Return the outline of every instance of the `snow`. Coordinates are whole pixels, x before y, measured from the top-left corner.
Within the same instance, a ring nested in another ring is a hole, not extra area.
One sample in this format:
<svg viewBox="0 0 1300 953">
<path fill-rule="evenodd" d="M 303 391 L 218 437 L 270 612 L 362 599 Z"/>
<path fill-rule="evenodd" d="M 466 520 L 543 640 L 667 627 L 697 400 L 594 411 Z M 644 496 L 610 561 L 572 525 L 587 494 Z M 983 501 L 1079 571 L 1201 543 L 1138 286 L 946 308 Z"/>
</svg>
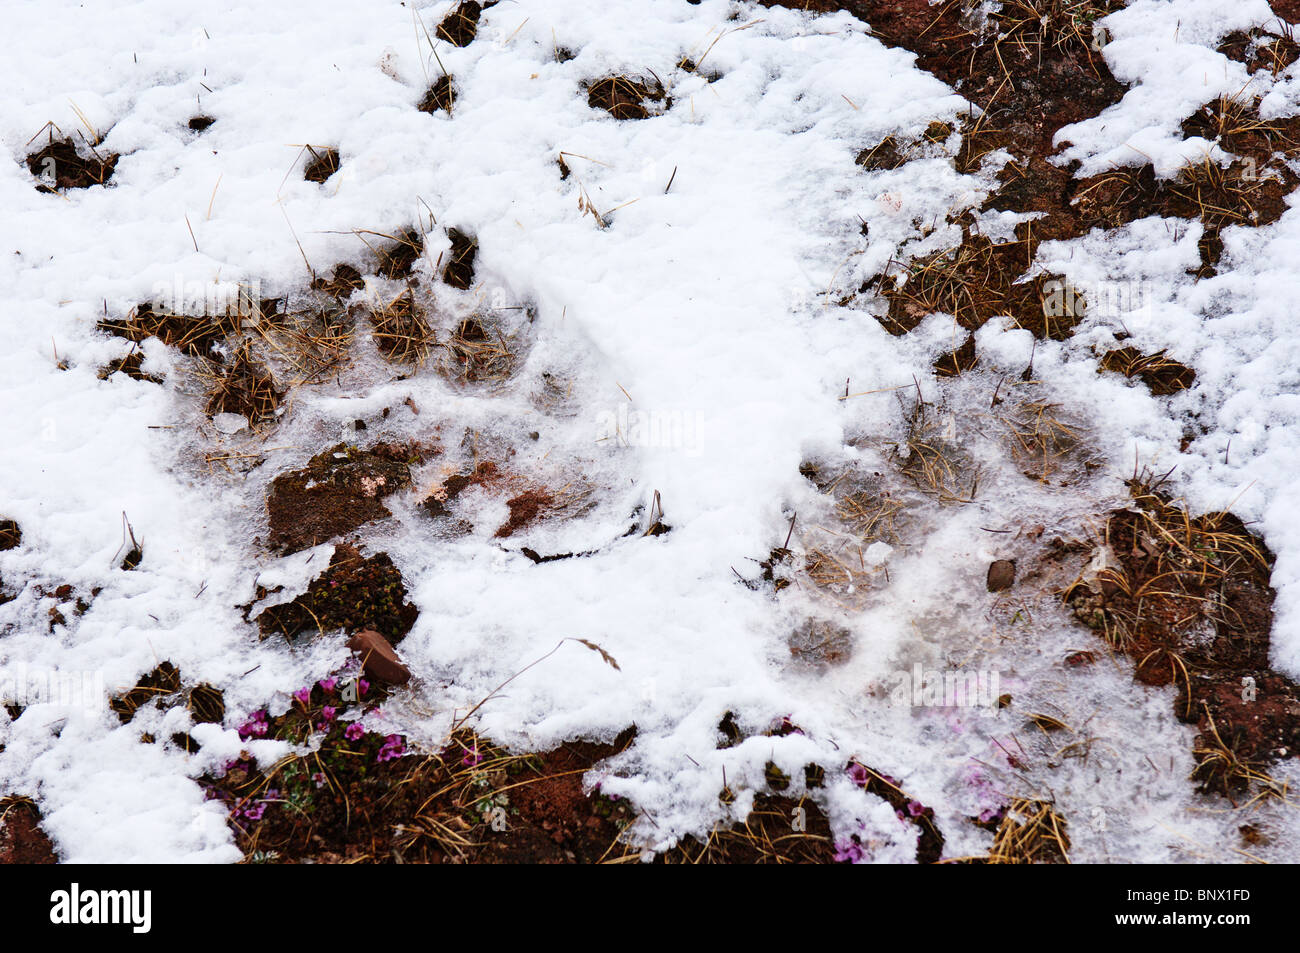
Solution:
<svg viewBox="0 0 1300 953">
<path fill-rule="evenodd" d="M 1030 337 L 995 321 L 980 332 L 981 370 L 941 387 L 927 368 L 954 337 L 951 319 L 936 315 L 906 338 L 891 338 L 866 310 L 829 305 L 898 253 L 922 254 L 960 240 L 944 216 L 980 203 L 990 185 L 938 157 L 864 174 L 853 158 L 888 134 L 907 138 L 965 111 L 965 100 L 844 14 L 821 17 L 739 3 L 546 0 L 490 8 L 471 46 L 435 48 L 459 91 L 452 116 L 414 109 L 439 69 L 426 38 L 451 3 L 299 3 L 221 8 L 145 0 L 126 9 L 49 3 L 5 7 L 6 35 L 26 37 L 1 64 L 0 134 L 12 162 L 0 165 L 0 373 L 0 514 L 21 523 L 24 545 L 0 555 L 3 578 L 28 584 L 0 613 L 0 664 L 102 674 L 108 695 L 123 691 L 163 659 L 226 692 L 227 725 L 193 728 L 204 749 L 193 757 L 140 742 L 161 712 L 123 726 L 107 707 L 78 719 L 45 704 L 0 727 L 0 789 L 36 795 L 63 860 L 235 861 L 240 851 L 193 779 L 239 751 L 238 720 L 341 664 L 342 639 L 292 647 L 259 637 L 242 612 L 260 582 L 290 600 L 329 561 L 330 545 L 280 559 L 265 552 L 264 496 L 270 479 L 343 438 L 344 422 L 394 408 L 378 436 L 430 438 L 439 426 L 453 463 L 466 427 L 492 452 L 514 447 L 513 470 L 589 487 L 593 509 L 506 542 L 491 537 L 506 515 L 500 501 L 466 494 L 479 531 L 459 540 L 437 537 L 415 505 L 445 459 L 418 472 L 417 489 L 388 499 L 394 518 L 366 529 L 367 548 L 393 556 L 421 613 L 400 651 L 417 679 L 384 713 L 413 742 L 435 745 L 455 718 L 565 639 L 591 639 L 619 661 L 618 671 L 574 641 L 519 677 L 474 716 L 477 729 L 507 745 L 538 750 L 575 736 L 608 740 L 635 723 L 635 746 L 603 768 L 602 791 L 629 797 L 647 813 L 633 834 L 653 850 L 747 810 L 769 759 L 797 780 L 811 761 L 828 768 L 822 802 L 839 837 L 860 832 L 882 863 L 914 858 L 916 829 L 842 777 L 851 756 L 900 778 L 909 794 L 935 809 L 951 858 L 987 850 L 988 835 L 965 822 L 990 790 L 1051 792 L 1072 824 L 1073 859 L 1139 861 L 1236 858 L 1216 847 L 1232 824 L 1197 807 L 1188 783 L 1191 729 L 1172 718 L 1171 691 L 1136 687 L 1124 662 L 1062 677 L 1059 658 L 1092 638 L 1047 599 L 1020 622 L 983 590 L 986 564 L 1027 544 L 984 530 L 1042 524 L 1072 532 L 1119 499 L 1134 458 L 1171 466 L 1191 504 L 1256 519 L 1278 557 L 1275 664 L 1300 676 L 1300 537 L 1294 390 L 1297 217 L 1224 234 L 1232 270 L 1196 286 L 1181 273 L 1196 259 L 1196 229 L 1150 220 L 1041 250 L 1040 265 L 1079 281 L 1144 281 L 1151 307 L 1123 317 L 1136 342 L 1196 365 L 1196 386 L 1164 402 L 1095 369 L 1091 350 L 1110 333 L 1091 323 L 1071 343 L 1039 345 L 1033 359 L 1042 388 L 1023 393 L 1077 408 L 1103 469 L 1065 490 L 1030 484 L 1007 458 L 986 398 L 1001 376 L 1017 380 L 1030 354 Z M 94 330 L 166 284 L 257 281 L 264 296 L 292 294 L 339 261 L 366 262 L 361 229 L 389 235 L 418 221 L 430 238 L 416 274 L 428 278 L 453 225 L 478 238 L 477 289 L 432 292 L 451 319 L 486 299 L 534 309 L 507 313 L 526 356 L 501 388 L 458 389 L 430 369 L 403 380 L 366 348 L 338 380 L 296 389 L 290 409 L 268 435 L 206 417 L 182 358 L 151 341 L 147 366 L 168 371 L 164 387 L 95 373 L 126 346 Z M 914 502 L 909 539 L 866 551 L 871 582 L 844 605 L 796 587 L 778 599 L 739 585 L 797 521 L 800 538 L 834 517 L 798 468 L 809 457 L 887 471 L 912 378 L 960 427 L 956 440 L 987 471 L 975 506 Z M 1177 125 L 1203 102 L 1246 85 L 1244 70 L 1212 50 L 1221 34 L 1269 18 L 1265 2 L 1139 1 L 1115 17 L 1106 62 L 1135 89 L 1103 115 L 1061 132 L 1083 175 L 1150 156 L 1163 176 L 1188 161 Z M 1054 742 L 1005 713 L 899 708 L 871 688 L 916 664 L 998 672 L 1020 711 L 1050 711 L 1096 741 L 1096 759 L 1059 759 Z M 22 161 L 46 121 L 73 135 L 85 119 L 121 157 L 111 187 L 40 195 Z M 580 83 L 617 71 L 658 75 L 674 100 L 663 117 L 622 123 L 589 107 Z M 850 629 L 856 648 L 848 665 L 818 671 L 792 662 L 785 637 L 806 618 L 828 618 Z M 48 634 L 35 584 L 100 590 L 85 616 Z M 716 749 L 716 725 L 728 710 L 749 734 L 788 716 L 804 732 Z M 343 168 L 321 186 L 302 180 L 306 144 L 338 146 Z M 624 537 L 631 512 L 659 492 L 670 534 Z M 267 462 L 243 475 L 204 463 L 211 450 L 258 450 Z M 1210 429 L 1180 454 L 1177 415 L 1196 410 Z M 141 567 L 123 573 L 124 518 L 146 551 Z M 534 566 L 517 548 L 597 554 Z M 563 401 L 537 401 L 544 373 L 567 382 Z M 1005 758 L 1013 735 L 1028 749 L 1021 774 Z M 654 418 L 683 424 L 608 437 Z M 184 126 L 200 112 L 218 120 L 200 136 Z M 724 775 L 740 798 L 730 811 L 718 802 Z M 717 81 L 674 69 L 687 54 Z M 584 195 L 609 226 L 578 208 Z"/>
</svg>

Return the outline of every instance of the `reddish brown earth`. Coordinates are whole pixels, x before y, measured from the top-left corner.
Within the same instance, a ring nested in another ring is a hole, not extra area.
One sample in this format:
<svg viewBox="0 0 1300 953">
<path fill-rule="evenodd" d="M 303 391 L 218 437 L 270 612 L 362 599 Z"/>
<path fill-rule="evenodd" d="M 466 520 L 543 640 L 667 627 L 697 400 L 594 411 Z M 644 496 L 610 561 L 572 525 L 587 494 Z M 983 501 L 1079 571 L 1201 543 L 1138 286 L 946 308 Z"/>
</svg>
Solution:
<svg viewBox="0 0 1300 953">
<path fill-rule="evenodd" d="M 41 828 L 41 812 L 28 798 L 4 797 L 0 799 L 0 864 L 56 864 L 58 860 L 51 841 Z"/>
<path fill-rule="evenodd" d="M 368 450 L 338 444 L 318 454 L 302 469 L 281 474 L 272 483 L 267 502 L 271 547 L 285 554 L 299 551 L 348 533 L 364 524 L 391 515 L 381 500 L 411 484 L 411 464 L 421 462 L 425 451 L 417 447 L 378 442 Z"/>
</svg>

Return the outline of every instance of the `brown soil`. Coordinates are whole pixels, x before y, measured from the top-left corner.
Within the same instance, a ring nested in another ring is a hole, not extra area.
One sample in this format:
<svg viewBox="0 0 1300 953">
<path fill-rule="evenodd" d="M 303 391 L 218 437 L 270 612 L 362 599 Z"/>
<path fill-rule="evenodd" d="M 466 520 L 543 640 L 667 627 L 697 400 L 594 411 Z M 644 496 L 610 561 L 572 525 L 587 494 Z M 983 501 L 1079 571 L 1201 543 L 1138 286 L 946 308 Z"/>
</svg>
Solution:
<svg viewBox="0 0 1300 953">
<path fill-rule="evenodd" d="M 480 461 L 470 470 L 449 476 L 440 487 L 421 502 L 428 515 L 435 517 L 446 517 L 450 515 L 450 507 L 461 493 L 473 486 L 493 486 L 502 476 L 496 464 L 489 461 Z"/>
<path fill-rule="evenodd" d="M 435 81 L 417 106 L 417 110 L 431 114 L 440 110 L 446 111 L 449 115 L 453 111 L 456 95 L 453 77 L 449 74 L 444 73 L 439 79 Z"/>
<path fill-rule="evenodd" d="M 193 131 L 200 132 L 204 131 L 212 125 L 217 120 L 209 116 L 200 115 L 191 118 L 187 124 L 189 129 Z"/>
<path fill-rule="evenodd" d="M 866 766 L 866 777 L 865 790 L 887 801 L 902 819 L 908 820 L 918 828 L 917 863 L 922 864 L 935 863 L 941 859 L 945 839 L 935 820 L 933 809 L 922 805 L 904 792 L 897 781 Z"/>
<path fill-rule="evenodd" d="M 13 519 L 0 519 L 0 552 L 16 548 L 21 544 L 22 534 L 19 524 Z"/>
<path fill-rule="evenodd" d="M 225 714 L 224 693 L 206 682 L 185 690 L 180 671 L 168 661 L 164 661 L 142 678 L 132 689 L 110 699 L 109 705 L 124 725 L 134 718 L 137 711 L 155 701 L 168 708 L 182 704 L 189 710 L 194 723 L 221 723 Z M 192 751 L 198 750 L 198 745 L 190 739 L 185 747 Z"/>
<path fill-rule="evenodd" d="M 234 320 L 224 315 L 210 316 L 196 316 L 154 311 L 151 303 L 144 303 L 136 307 L 125 319 L 102 319 L 97 325 L 100 330 L 138 343 L 155 336 L 165 344 L 175 347 L 193 356 L 209 356 L 213 346 L 235 332 Z"/>
<path fill-rule="evenodd" d="M 57 864 L 58 860 L 51 841 L 41 828 L 41 812 L 29 798 L 11 796 L 0 798 L 0 864 Z"/>
<path fill-rule="evenodd" d="M 355 291 L 364 288 L 364 280 L 360 272 L 354 267 L 345 263 L 336 264 L 331 279 L 317 278 L 313 280 L 311 287 L 322 291 L 331 296 L 341 300 L 349 297 Z"/>
<path fill-rule="evenodd" d="M 80 155 L 72 139 L 54 140 L 51 135 L 51 141 L 37 152 L 27 156 L 27 165 L 32 175 L 38 179 L 37 190 L 50 193 L 65 189 L 84 188 L 107 183 L 113 174 L 119 155 L 111 154 L 104 158 L 93 152 L 90 157 Z M 53 187 L 46 181 L 53 175 Z"/>
<path fill-rule="evenodd" d="M 263 638 L 277 633 L 295 641 L 305 632 L 313 636 L 326 631 L 341 630 L 350 633 L 366 630 L 378 632 L 393 645 L 398 644 L 412 628 L 419 614 L 415 606 L 406 601 L 407 591 L 400 572 L 386 553 L 380 553 L 366 558 L 352 545 L 337 545 L 327 570 L 311 582 L 306 592 L 291 602 L 269 607 L 255 618 Z"/>
<path fill-rule="evenodd" d="M 1166 356 L 1164 351 L 1145 356 L 1133 347 L 1124 347 L 1108 352 L 1101 358 L 1099 370 L 1118 372 L 1130 378 L 1138 376 L 1156 396 L 1167 396 L 1191 386 L 1195 378 L 1195 370 Z"/>
<path fill-rule="evenodd" d="M 587 88 L 588 102 L 591 107 L 608 111 L 614 118 L 622 120 L 647 118 L 652 115 L 647 103 L 664 103 L 666 109 L 672 102 L 666 99 L 663 87 L 656 79 L 650 81 L 633 79 L 625 76 L 610 76 L 591 83 Z"/>
<path fill-rule="evenodd" d="M 1237 31 L 1227 35 L 1218 48 L 1219 52 L 1246 65 L 1249 73 L 1265 70 L 1275 78 L 1300 57 L 1300 43 L 1296 42 L 1294 34 L 1276 33 L 1257 28 L 1247 32 Z M 1280 4 L 1274 3 L 1275 13 Z M 1276 27 L 1276 20 L 1269 30 Z"/>
<path fill-rule="evenodd" d="M 474 265 L 477 252 L 477 240 L 471 236 L 467 235 L 452 227 L 447 233 L 451 243 L 450 258 L 443 271 L 443 279 L 448 285 L 463 290 L 468 290 L 473 284 L 475 273 Z"/>
<path fill-rule="evenodd" d="M 163 378 L 144 372 L 142 368 L 144 357 L 143 353 L 137 350 L 133 350 L 124 357 L 112 360 L 97 372 L 99 379 L 104 380 L 116 373 L 122 373 L 135 380 L 158 384 L 163 383 Z"/>
<path fill-rule="evenodd" d="M 476 38 L 479 20 L 483 10 L 494 5 L 494 2 L 479 3 L 474 0 L 465 0 L 449 12 L 439 24 L 436 30 L 436 37 L 458 47 L 466 47 Z"/>
<path fill-rule="evenodd" d="M 363 524 L 391 515 L 381 499 L 409 485 L 411 464 L 421 461 L 423 453 L 419 448 L 380 443 L 366 450 L 339 444 L 317 455 L 302 469 L 281 474 L 273 481 L 267 499 L 271 547 L 285 554 L 302 550 L 350 532 Z"/>
<path fill-rule="evenodd" d="M 333 148 L 317 149 L 309 145 L 305 146 L 313 159 L 304 169 L 304 180 L 319 183 L 323 183 L 340 168 L 340 155 L 337 149 Z"/>
<path fill-rule="evenodd" d="M 757 794 L 751 812 L 744 823 L 716 829 L 705 844 L 693 837 L 687 837 L 673 849 L 656 857 L 654 862 L 668 864 L 834 864 L 836 852 L 827 819 L 815 802 L 807 798 L 796 798 L 766 794 Z M 797 818 L 802 818 L 802 830 L 795 826 Z"/>
<path fill-rule="evenodd" d="M 1006 314 L 1041 337 L 1067 338 L 1084 315 L 1084 307 L 1052 313 L 1045 306 L 1044 283 L 1059 280 L 1046 275 L 1033 283 L 1020 281 L 1042 240 L 1075 238 L 1094 228 L 1111 229 L 1152 214 L 1202 221 L 1204 227 L 1197 278 L 1214 274 L 1222 250 L 1221 229 L 1229 225 L 1262 225 L 1276 220 L 1285 209 L 1284 199 L 1300 180 L 1274 153 L 1295 158 L 1300 141 L 1300 120 L 1261 121 L 1257 103 L 1226 101 L 1212 104 L 1183 126 L 1185 136 L 1203 135 L 1239 157 L 1224 169 L 1209 162 L 1190 166 L 1173 180 L 1158 183 L 1150 166 L 1115 169 L 1083 180 L 1048 161 L 1058 129 L 1096 115 L 1122 98 L 1125 88 L 1115 80 L 1095 46 L 1091 23 L 1124 5 L 1114 0 L 1087 0 L 1066 4 L 1049 0 L 1012 0 L 990 19 L 993 28 L 980 35 L 957 0 L 876 3 L 865 0 L 761 0 L 765 3 L 821 12 L 845 10 L 867 22 L 882 42 L 916 52 L 919 64 L 986 111 L 981 118 L 962 120 L 962 144 L 953 160 L 959 171 L 974 172 L 988 152 L 1006 148 L 1014 159 L 997 174 L 1001 185 L 984 207 L 1046 216 L 1018 227 L 1016 242 L 995 245 L 967 228 L 961 247 L 910 262 L 905 285 L 881 284 L 891 307 L 882 322 L 892 334 L 906 334 L 931 312 L 952 313 L 964 329 L 975 330 L 992 316 Z M 868 170 L 897 168 L 952 130 L 938 121 L 917 144 L 890 137 L 863 150 L 857 160 Z M 935 363 L 936 374 L 950 377 L 977 365 L 973 340 L 966 340 Z M 1161 376 L 1157 389 L 1189 385 L 1191 368 Z M 863 284 L 860 295 L 881 282 L 879 275 Z M 1280 57 L 1290 41 L 1275 43 Z"/>
<path fill-rule="evenodd" d="M 110 708 L 116 713 L 123 724 L 130 722 L 138 709 L 144 707 L 155 699 L 172 695 L 180 691 L 182 683 L 179 670 L 168 661 L 164 661 L 151 672 L 145 676 L 129 691 L 110 699 Z"/>
<path fill-rule="evenodd" d="M 240 346 L 229 365 L 217 369 L 209 389 L 205 412 L 210 416 L 222 413 L 240 414 L 246 417 L 255 429 L 260 423 L 271 420 L 284 395 L 276 386 L 269 372 L 253 358 L 249 346 Z"/>
<path fill-rule="evenodd" d="M 336 687 L 326 692 L 317 684 L 305 705 L 300 699 L 284 717 L 267 720 L 269 737 L 296 738 L 327 728 L 317 754 L 280 763 L 270 774 L 262 774 L 250 760 L 233 761 L 224 776 L 203 779 L 211 795 L 228 803 L 237 841 L 250 860 L 261 862 L 490 863 L 592 863 L 607 859 L 623 859 L 626 851 L 617 840 L 633 815 L 627 803 L 582 790 L 582 776 L 597 763 L 631 744 L 633 729 L 609 745 L 577 741 L 537 755 L 517 756 L 467 732 L 458 732 L 443 751 L 426 755 L 406 754 L 403 739 L 366 732 L 350 739 L 345 736 L 345 723 L 323 715 L 326 704 L 340 711 L 347 707 Z"/>
<path fill-rule="evenodd" d="M 416 304 L 412 290 L 408 287 L 391 301 L 377 306 L 368 303 L 354 305 L 352 311 L 365 314 L 372 328 L 372 338 L 377 348 L 387 361 L 399 364 L 423 363 L 435 339 L 434 331 L 429 325 L 421 308 Z"/>
<path fill-rule="evenodd" d="M 540 489 L 530 489 L 508 500 L 509 518 L 494 534 L 494 538 L 506 538 L 525 528 L 541 518 L 554 501 L 550 494 Z"/>
<path fill-rule="evenodd" d="M 413 228 L 409 228 L 402 231 L 391 244 L 380 251 L 377 270 L 382 276 L 393 279 L 403 278 L 409 276 L 422 251 L 423 239 L 419 231 Z"/>
<path fill-rule="evenodd" d="M 1068 589 L 1065 597 L 1078 617 L 1135 661 L 1135 678 L 1146 685 L 1177 685 L 1176 715 L 1199 726 L 1196 776 L 1203 790 L 1229 795 L 1246 789 L 1253 781 L 1267 781 L 1266 767 L 1279 758 L 1294 756 L 1300 743 L 1300 686 L 1270 669 L 1269 650 L 1274 590 L 1268 585 L 1274 558 L 1261 541 L 1237 518 L 1223 512 L 1193 518 L 1157 492 L 1158 480 L 1132 481 L 1136 506 L 1110 514 L 1104 537 L 1118 564 L 1088 581 L 1081 580 Z"/>
</svg>

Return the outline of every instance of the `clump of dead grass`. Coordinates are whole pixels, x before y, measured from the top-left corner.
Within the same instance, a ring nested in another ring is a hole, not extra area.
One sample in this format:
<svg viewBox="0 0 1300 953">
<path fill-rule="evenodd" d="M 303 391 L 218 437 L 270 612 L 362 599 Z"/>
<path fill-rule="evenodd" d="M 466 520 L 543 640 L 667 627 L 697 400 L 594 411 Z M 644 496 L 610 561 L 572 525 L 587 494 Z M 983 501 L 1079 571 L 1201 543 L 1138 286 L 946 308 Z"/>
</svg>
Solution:
<svg viewBox="0 0 1300 953">
<path fill-rule="evenodd" d="M 376 303 L 363 307 L 372 328 L 372 339 L 380 352 L 390 363 L 423 365 L 436 341 L 434 332 L 414 298 L 412 290 L 408 287 L 389 301 Z"/>
<path fill-rule="evenodd" d="M 660 80 L 634 79 L 627 76 L 615 75 L 596 80 L 587 86 L 588 102 L 592 108 L 603 109 L 616 119 L 625 120 L 645 119 L 652 115 L 650 104 L 670 103 Z"/>
<path fill-rule="evenodd" d="M 514 372 L 517 357 L 511 342 L 497 325 L 486 324 L 480 318 L 472 316 L 460 321 L 442 345 L 444 357 L 442 364 L 443 370 L 450 379 L 467 384 L 496 383 L 508 379 Z"/>
<path fill-rule="evenodd" d="M 246 417 L 253 428 L 274 418 L 285 393 L 277 387 L 271 375 L 261 363 L 254 358 L 250 344 L 246 341 L 240 344 L 228 364 L 212 366 L 198 373 L 208 381 L 206 405 L 206 413 L 210 416 L 221 414 L 237 414 Z"/>
<path fill-rule="evenodd" d="M 984 862 L 993 864 L 1068 863 L 1070 845 L 1065 818 L 1055 810 L 1053 802 L 1038 797 L 1019 797 L 1012 800 L 994 834 L 994 842 Z"/>
<path fill-rule="evenodd" d="M 1146 356 L 1130 345 L 1106 352 L 1099 363 L 1099 371 L 1118 372 L 1129 378 L 1137 377 L 1144 382 L 1155 396 L 1167 396 L 1190 387 L 1196 376 L 1192 368 L 1167 356 L 1164 350 Z"/>
</svg>

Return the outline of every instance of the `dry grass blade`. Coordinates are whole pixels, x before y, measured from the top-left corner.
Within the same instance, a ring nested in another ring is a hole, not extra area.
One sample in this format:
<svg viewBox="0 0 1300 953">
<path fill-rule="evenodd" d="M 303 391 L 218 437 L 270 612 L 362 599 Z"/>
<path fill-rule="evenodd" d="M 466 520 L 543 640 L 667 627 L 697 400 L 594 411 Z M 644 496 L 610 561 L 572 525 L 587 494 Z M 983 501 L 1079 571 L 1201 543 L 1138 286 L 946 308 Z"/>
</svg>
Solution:
<svg viewBox="0 0 1300 953">
<path fill-rule="evenodd" d="M 1038 798 L 1014 798 L 994 834 L 994 843 L 985 861 L 990 864 L 1069 863 L 1068 854 L 1070 847 L 1066 821 L 1054 808 L 1052 802 Z"/>
</svg>

